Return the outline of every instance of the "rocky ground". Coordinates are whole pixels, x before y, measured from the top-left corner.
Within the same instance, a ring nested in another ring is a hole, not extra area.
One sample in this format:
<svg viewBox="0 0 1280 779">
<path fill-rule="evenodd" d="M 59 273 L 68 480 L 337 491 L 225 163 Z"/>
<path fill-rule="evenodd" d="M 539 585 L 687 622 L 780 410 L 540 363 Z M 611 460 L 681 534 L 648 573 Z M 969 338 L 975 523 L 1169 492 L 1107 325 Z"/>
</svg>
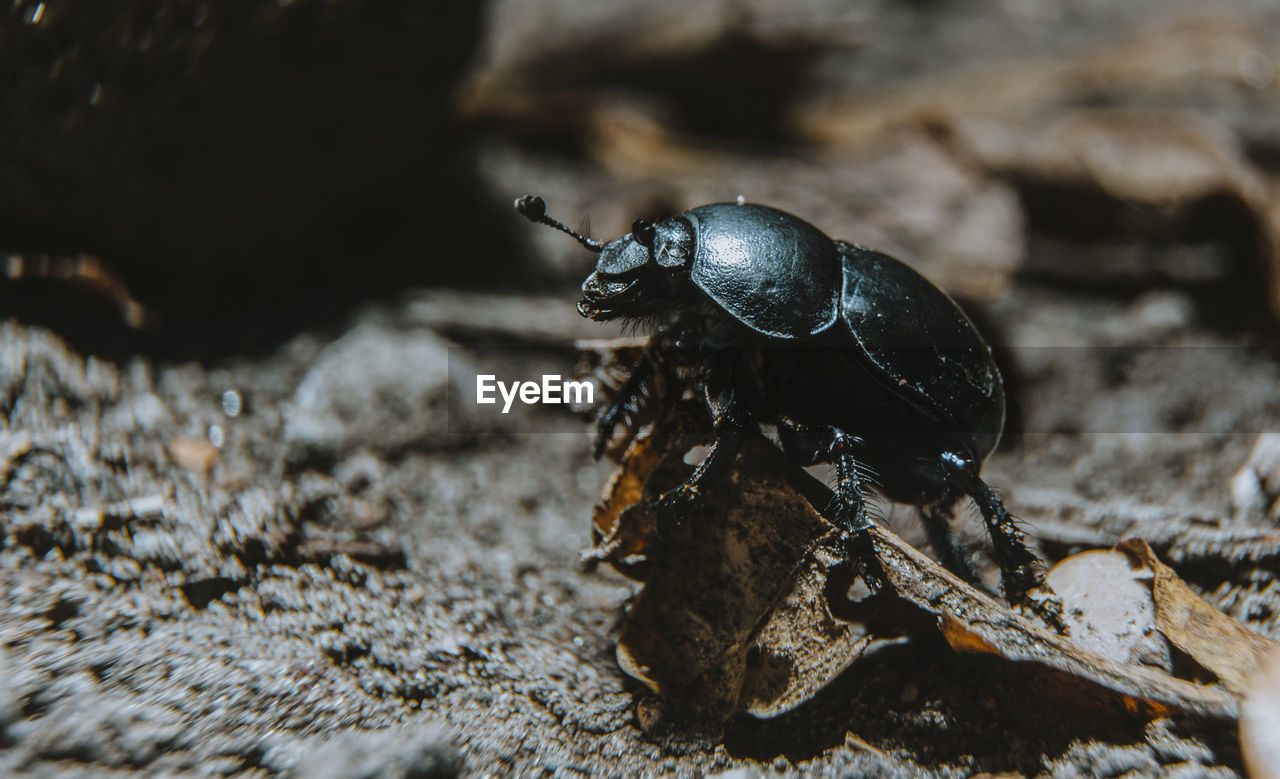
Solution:
<svg viewBox="0 0 1280 779">
<path fill-rule="evenodd" d="M 558 406 L 498 418 L 463 403 L 476 372 L 573 373 L 575 340 L 619 333 L 576 316 L 573 289 L 591 263 L 583 250 L 507 210 L 513 195 L 539 191 L 561 220 L 613 238 L 635 219 L 740 195 L 795 211 L 833 235 L 885 249 L 918 267 L 963 302 L 996 347 L 1010 390 L 1009 429 L 984 470 L 1049 562 L 1138 535 L 1214 606 L 1260 633 L 1280 639 L 1277 581 L 1280 509 L 1280 178 L 1280 41 L 1269 5 L 1083 4 L 1070 13 L 1031 1 L 990 7 L 873 5 L 853 15 L 822 3 L 611 4 L 548 2 L 539 20 L 517 3 L 492 2 L 474 19 L 441 19 L 434 58 L 403 54 L 425 18 L 342 36 L 364 18 L 348 3 L 293 3 L 242 13 L 139 0 L 83 25 L 59 5 L 12 4 L 0 38 L 15 123 L 0 131 L 0 247 L 25 255 L 90 252 L 122 278 L 151 316 L 142 330 L 120 323 L 109 286 L 25 279 L 0 281 L 9 320 L 0 326 L 0 773 L 29 776 L 578 774 L 857 774 L 1234 775 L 1245 771 L 1233 722 L 1135 715 L 1042 685 L 1036 671 L 990 656 L 958 654 L 926 632 L 863 657 L 804 705 L 771 720 L 736 715 L 717 740 L 673 750 L 642 730 L 636 707 L 647 691 L 620 671 L 614 649 L 637 584 L 605 568 L 582 570 L 592 508 L 613 466 L 592 460 L 586 424 Z M 307 129 L 261 113 L 276 93 L 313 122 L 339 117 L 314 144 L 290 143 Z M 886 525 L 927 551 L 924 532 L 911 509 L 885 506 Z M 992 567 L 974 511 L 957 522 L 988 576 Z M 322 60 L 334 92 L 311 92 L 304 74 Z M 210 118 L 229 105 L 247 122 L 220 134 Z M 346 68 L 330 63 L 317 40 L 340 39 Z"/>
</svg>

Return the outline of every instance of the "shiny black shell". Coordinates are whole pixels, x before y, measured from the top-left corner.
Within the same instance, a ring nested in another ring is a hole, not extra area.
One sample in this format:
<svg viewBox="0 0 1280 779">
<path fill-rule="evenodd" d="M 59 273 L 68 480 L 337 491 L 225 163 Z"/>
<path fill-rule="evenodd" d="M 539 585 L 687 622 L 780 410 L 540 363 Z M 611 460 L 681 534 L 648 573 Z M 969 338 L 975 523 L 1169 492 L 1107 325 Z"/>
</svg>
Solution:
<svg viewBox="0 0 1280 779">
<path fill-rule="evenodd" d="M 691 222 L 698 243 L 689 276 L 697 287 L 741 324 L 777 343 L 802 342 L 830 332 L 839 323 L 857 348 L 859 361 L 882 387 L 961 439 L 979 462 L 997 445 L 1004 421 L 1004 392 L 1001 378 L 990 349 L 969 319 L 947 295 L 914 270 L 893 257 L 830 238 L 810 224 L 790 214 L 766 206 L 723 203 L 694 208 L 679 216 Z"/>
<path fill-rule="evenodd" d="M 756 332 L 779 339 L 800 339 L 816 335 L 834 324 L 839 315 L 842 271 L 841 258 L 835 243 L 815 227 L 785 212 L 759 205 L 715 204 L 692 209 L 680 215 L 691 224 L 697 245 L 689 275 L 694 284 L 730 314 Z"/>
<path fill-rule="evenodd" d="M 966 433 L 973 455 L 980 459 L 996 447 L 1003 427 L 1005 402 L 1002 380 L 991 351 L 970 320 L 948 296 L 913 269 L 892 257 L 837 240 L 843 262 L 843 284 L 841 298 L 841 319 L 872 371 L 895 392 L 923 411 L 941 416 Z"/>
</svg>

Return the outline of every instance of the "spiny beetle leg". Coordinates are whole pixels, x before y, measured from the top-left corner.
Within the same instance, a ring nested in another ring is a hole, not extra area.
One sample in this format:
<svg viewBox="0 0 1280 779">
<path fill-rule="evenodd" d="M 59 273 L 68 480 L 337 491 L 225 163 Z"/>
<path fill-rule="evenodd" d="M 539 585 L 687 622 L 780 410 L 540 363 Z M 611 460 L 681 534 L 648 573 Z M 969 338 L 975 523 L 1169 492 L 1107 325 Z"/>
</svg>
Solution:
<svg viewBox="0 0 1280 779">
<path fill-rule="evenodd" d="M 1041 563 L 1027 547 L 1024 537 L 1013 518 L 993 490 L 977 476 L 973 476 L 968 482 L 968 492 L 983 515 L 1002 574 L 1001 584 L 1004 595 L 1011 604 L 1027 607 L 1060 633 L 1067 633 L 1061 601 L 1047 585 Z"/>
<path fill-rule="evenodd" d="M 608 446 L 616 427 L 625 417 L 627 412 L 645 392 L 654 374 L 653 363 L 647 359 L 642 359 L 631 371 L 597 424 L 596 434 L 593 445 L 593 457 L 598 460 Z"/>
<path fill-rule="evenodd" d="M 873 595 L 879 592 L 887 585 L 887 579 L 875 551 L 869 531 L 873 524 L 868 516 L 862 479 L 862 472 L 855 457 L 855 450 L 861 440 L 833 427 L 831 435 L 830 458 L 836 470 L 836 490 L 838 503 L 836 514 L 838 526 L 845 532 L 847 553 L 856 571 Z"/>
</svg>

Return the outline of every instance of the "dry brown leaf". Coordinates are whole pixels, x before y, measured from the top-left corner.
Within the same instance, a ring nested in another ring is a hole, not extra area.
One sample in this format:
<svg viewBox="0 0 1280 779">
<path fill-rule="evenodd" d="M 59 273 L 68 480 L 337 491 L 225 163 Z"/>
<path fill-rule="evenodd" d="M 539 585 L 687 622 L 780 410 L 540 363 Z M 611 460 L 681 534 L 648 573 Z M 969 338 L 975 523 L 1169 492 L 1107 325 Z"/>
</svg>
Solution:
<svg viewBox="0 0 1280 779">
<path fill-rule="evenodd" d="M 630 529 L 623 526 L 621 518 L 626 511 L 640 502 L 646 485 L 665 458 L 671 454 L 674 441 L 670 439 L 653 435 L 654 427 L 639 432 L 629 444 L 620 466 L 606 485 L 603 498 L 593 511 L 592 524 L 593 530 L 605 544 L 614 545 L 617 535 Z"/>
<path fill-rule="evenodd" d="M 659 484 L 677 484 L 693 469 L 682 462 L 681 455 L 698 441 L 688 432 L 689 424 L 681 410 L 671 409 L 653 423 L 631 435 L 618 469 L 607 483 L 602 499 L 593 510 L 592 523 L 594 546 L 582 557 L 588 569 L 603 561 L 608 562 L 620 572 L 634 578 L 640 578 L 644 559 L 657 540 L 656 520 L 648 503 L 655 495 L 649 483 L 656 479 Z"/>
<path fill-rule="evenodd" d="M 684 717 L 715 723 L 744 708 L 761 714 L 778 714 L 809 698 L 852 661 L 869 643 L 853 625 L 836 620 L 827 609 L 823 595 L 826 567 L 832 560 L 833 529 L 773 470 L 770 458 L 758 456 L 743 457 L 731 478 L 708 489 L 702 508 L 691 511 L 680 528 L 649 547 L 645 587 L 633 606 L 619 640 L 618 659 L 625 672 L 649 686 Z M 647 502 L 633 508 L 623 520 L 637 521 L 648 509 Z M 748 453 L 769 444 L 762 442 L 747 442 Z"/>
<path fill-rule="evenodd" d="M 788 592 L 774 607 L 767 623 L 758 632 L 748 654 L 748 667 L 741 698 L 742 709 L 759 717 L 772 717 L 785 713 L 811 698 L 867 650 L 875 638 L 835 618 L 828 607 L 825 595 L 829 572 L 840 562 L 839 535 L 829 531 L 821 537 L 802 562 Z"/>
<path fill-rule="evenodd" d="M 872 531 L 877 553 L 888 577 L 899 596 L 938 618 L 938 624 L 949 644 L 958 651 L 973 651 L 995 654 L 1016 662 L 1034 662 L 1090 681 L 1139 701 L 1158 704 L 1146 710 L 1153 715 L 1167 708 L 1218 718 L 1234 718 L 1238 711 L 1234 697 L 1220 690 L 1187 682 L 1149 667 L 1119 664 L 1103 656 L 1080 649 L 1067 638 L 1038 625 L 963 582 L 899 538 L 877 527 Z"/>
<path fill-rule="evenodd" d="M 1116 547 L 1153 573 L 1152 587 L 1158 628 L 1172 644 L 1218 676 L 1224 686 L 1236 694 L 1243 695 L 1248 691 L 1250 678 L 1254 675 L 1265 657 L 1280 648 L 1280 643 L 1257 634 L 1209 605 L 1176 575 L 1174 571 L 1158 559 L 1146 542 L 1140 539 L 1129 539 Z"/>
</svg>

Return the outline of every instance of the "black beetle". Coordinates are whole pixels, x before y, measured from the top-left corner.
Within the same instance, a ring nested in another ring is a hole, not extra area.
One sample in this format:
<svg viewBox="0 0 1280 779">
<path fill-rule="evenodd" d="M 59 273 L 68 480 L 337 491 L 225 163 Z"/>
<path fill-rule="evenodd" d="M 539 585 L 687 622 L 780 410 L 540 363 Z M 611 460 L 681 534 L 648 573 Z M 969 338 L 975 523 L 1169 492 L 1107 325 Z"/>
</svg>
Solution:
<svg viewBox="0 0 1280 779">
<path fill-rule="evenodd" d="M 836 471 L 837 521 L 848 535 L 851 555 L 872 587 L 880 585 L 864 530 L 871 526 L 864 493 L 874 483 L 890 500 L 921 506 L 936 550 L 951 569 L 973 581 L 973 570 L 948 530 L 947 520 L 961 496 L 971 496 L 984 516 L 1002 572 L 1002 588 L 1010 602 L 1028 605 L 1061 629 L 1061 605 L 1044 583 L 1042 568 L 999 498 L 979 476 L 981 463 L 997 444 L 1003 427 L 1005 400 L 1002 379 L 989 347 L 960 308 L 931 282 L 893 257 L 831 238 L 800 218 L 763 205 L 722 203 L 698 207 L 656 222 L 636 220 L 630 234 L 601 245 L 547 216 L 543 199 L 530 195 L 516 200 L 516 209 L 530 220 L 563 230 L 601 257 L 583 286 L 579 312 L 590 319 L 649 318 L 659 323 L 658 363 L 667 363 L 705 396 L 714 428 L 714 441 L 689 480 L 660 498 L 657 508 L 669 517 L 698 496 L 700 487 L 734 460 L 741 436 L 773 423 L 783 451 L 802 465 L 831 462 Z M 661 365 L 638 364 L 601 419 L 595 442 L 598 457 L 628 405 L 634 403 Z"/>
</svg>

